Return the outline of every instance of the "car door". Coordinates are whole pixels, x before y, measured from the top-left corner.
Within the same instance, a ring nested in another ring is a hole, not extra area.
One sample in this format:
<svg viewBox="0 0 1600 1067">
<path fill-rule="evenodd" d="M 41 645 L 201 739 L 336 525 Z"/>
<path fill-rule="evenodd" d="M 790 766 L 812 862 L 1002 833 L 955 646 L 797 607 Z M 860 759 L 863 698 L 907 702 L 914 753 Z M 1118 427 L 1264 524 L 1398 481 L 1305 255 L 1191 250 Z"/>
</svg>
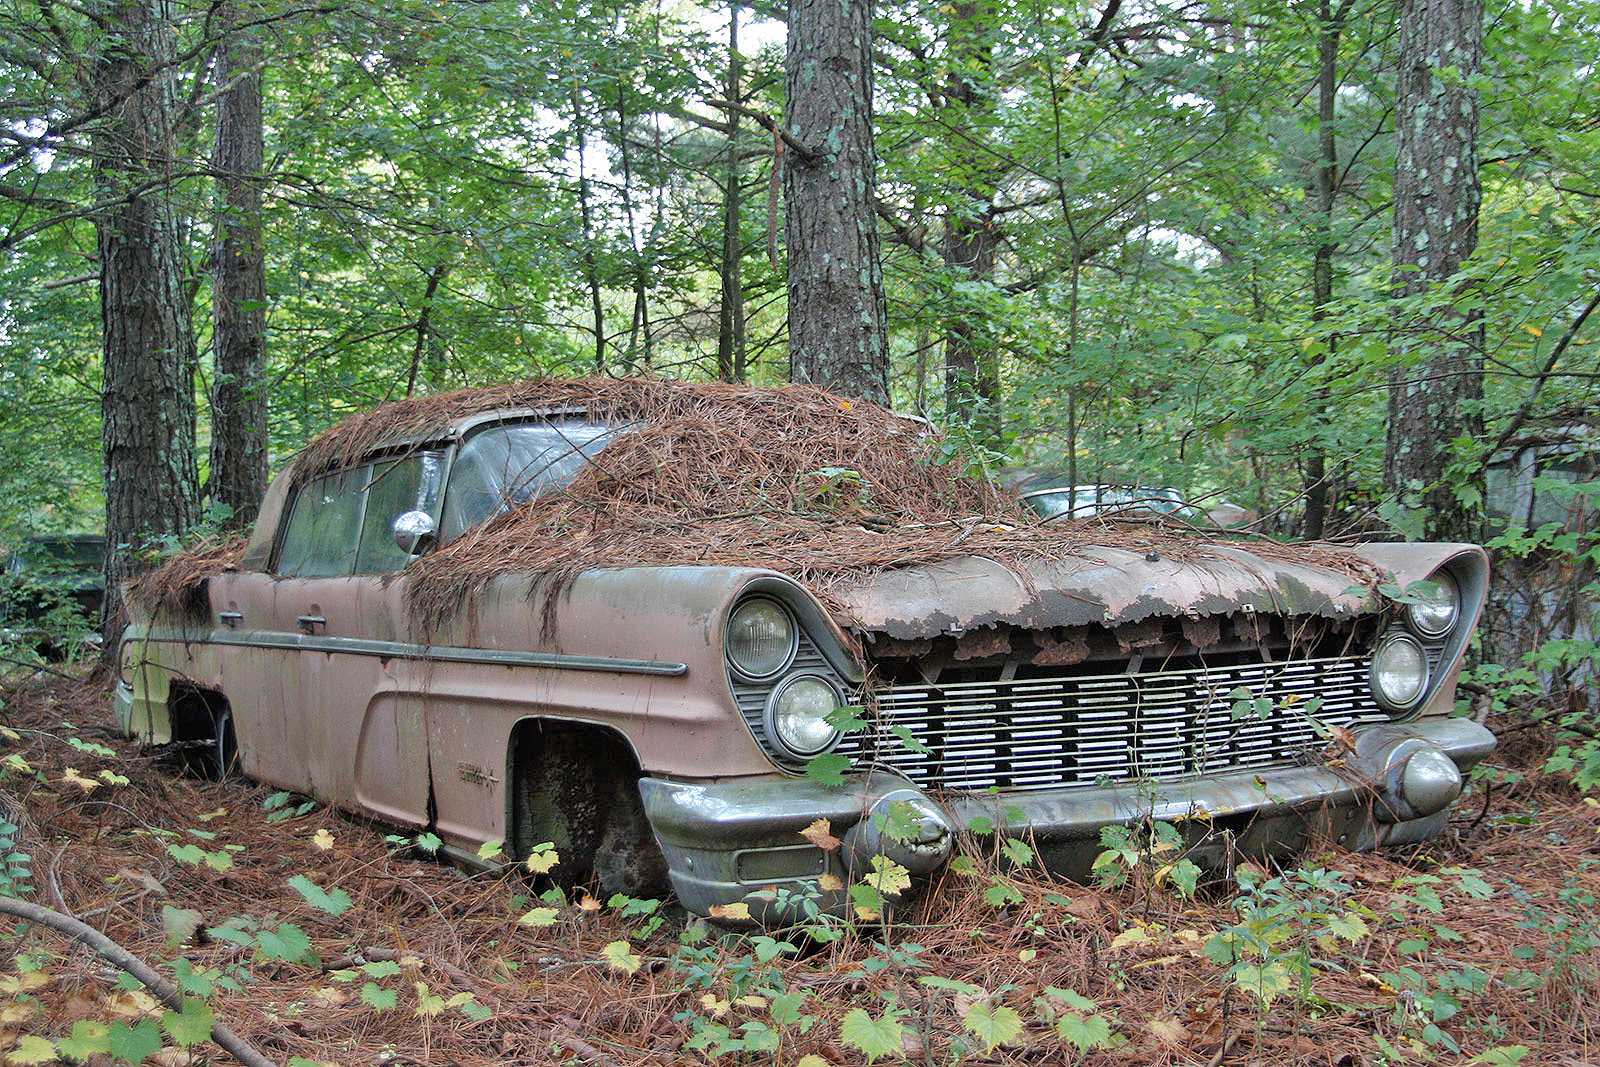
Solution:
<svg viewBox="0 0 1600 1067">
<path fill-rule="evenodd" d="M 393 540 L 392 523 L 402 512 L 422 510 L 436 517 L 447 454 L 439 449 L 382 457 L 309 481 L 297 490 L 287 509 L 269 572 L 237 575 L 214 589 L 224 641 L 234 645 L 228 688 L 245 771 L 257 778 L 404 824 L 425 825 L 429 798 L 426 731 L 419 702 L 404 695 L 415 689 L 410 647 L 397 639 L 403 607 L 393 576 L 412 558 Z"/>
</svg>

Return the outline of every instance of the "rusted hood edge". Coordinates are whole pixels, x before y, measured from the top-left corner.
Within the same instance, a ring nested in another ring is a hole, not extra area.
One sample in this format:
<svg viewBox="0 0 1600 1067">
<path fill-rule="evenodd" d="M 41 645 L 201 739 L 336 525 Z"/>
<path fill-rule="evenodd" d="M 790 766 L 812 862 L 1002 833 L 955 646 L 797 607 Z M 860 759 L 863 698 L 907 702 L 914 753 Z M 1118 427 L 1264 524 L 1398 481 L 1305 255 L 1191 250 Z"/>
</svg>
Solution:
<svg viewBox="0 0 1600 1067">
<path fill-rule="evenodd" d="M 1347 616 L 1375 606 L 1363 592 L 1351 592 L 1352 580 L 1348 573 L 1310 565 L 1264 558 L 1237 546 L 1215 546 L 1203 561 L 1180 561 L 1113 548 L 1094 549 L 1073 560 L 1032 561 L 1013 569 L 985 557 L 973 556 L 879 573 L 839 592 L 853 629 L 900 639 L 917 639 L 1000 624 L 1034 629 L 1094 624 L 1117 625 L 1162 615 L 1223 615 L 1243 611 L 1277 614 Z M 1352 550 L 1405 584 L 1423 578 L 1447 559 L 1464 551 L 1481 552 L 1472 546 L 1443 544 L 1360 545 Z"/>
</svg>

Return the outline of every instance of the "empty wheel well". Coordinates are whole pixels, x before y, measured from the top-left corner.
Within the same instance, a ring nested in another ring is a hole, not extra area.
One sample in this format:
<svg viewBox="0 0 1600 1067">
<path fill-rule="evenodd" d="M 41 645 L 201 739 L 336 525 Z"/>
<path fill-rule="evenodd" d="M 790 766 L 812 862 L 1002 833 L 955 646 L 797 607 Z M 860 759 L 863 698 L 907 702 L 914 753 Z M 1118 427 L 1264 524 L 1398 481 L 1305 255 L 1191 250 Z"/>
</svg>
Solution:
<svg viewBox="0 0 1600 1067">
<path fill-rule="evenodd" d="M 564 886 L 596 883 L 603 891 L 645 895 L 664 890 L 667 870 L 644 813 L 637 783 L 642 771 L 631 746 L 621 734 L 604 726 L 547 719 L 528 719 L 515 725 L 509 748 L 508 782 L 510 841 L 516 857 L 524 857 L 536 844 L 552 843 L 561 861 L 551 875 Z"/>
<path fill-rule="evenodd" d="M 217 714 L 230 707 L 226 697 L 219 692 L 182 681 L 174 681 L 170 684 L 167 705 L 173 741 L 213 741 Z"/>
</svg>

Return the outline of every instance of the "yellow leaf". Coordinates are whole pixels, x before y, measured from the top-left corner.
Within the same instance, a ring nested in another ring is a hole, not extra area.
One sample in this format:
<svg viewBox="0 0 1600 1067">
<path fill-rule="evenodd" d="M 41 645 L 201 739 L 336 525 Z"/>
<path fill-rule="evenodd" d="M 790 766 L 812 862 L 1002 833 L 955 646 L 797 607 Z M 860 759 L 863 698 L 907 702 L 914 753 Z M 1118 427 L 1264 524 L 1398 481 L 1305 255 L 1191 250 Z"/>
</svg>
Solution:
<svg viewBox="0 0 1600 1067">
<path fill-rule="evenodd" d="M 852 409 L 852 405 L 850 401 L 841 399 L 837 402 L 841 411 L 848 411 Z"/>
<path fill-rule="evenodd" d="M 228 809 L 225 807 L 220 807 L 213 811 L 201 814 L 197 816 L 198 822 L 207 823 L 226 814 Z"/>
<path fill-rule="evenodd" d="M 322 1007 L 338 1007 L 348 1003 L 351 999 L 350 995 L 339 989 L 329 986 L 325 986 L 314 989 L 307 998 L 309 1003 Z"/>
<path fill-rule="evenodd" d="M 763 1009 L 767 1007 L 769 1002 L 767 998 L 757 995 L 751 994 L 747 994 L 736 999 L 733 1004 L 743 1007 L 757 1009 Z"/>
<path fill-rule="evenodd" d="M 32 1000 L 25 1000 L 12 1003 L 0 1010 L 0 1025 L 9 1026 L 28 1021 L 36 1015 L 40 1007 L 39 1002 Z"/>
<path fill-rule="evenodd" d="M 86 793 L 90 792 L 99 786 L 99 782 L 82 776 L 75 768 L 68 767 L 60 781 L 77 785 Z"/>
<path fill-rule="evenodd" d="M 865 922 L 871 922 L 876 921 L 881 918 L 880 913 L 874 909 L 856 904 L 854 911 L 858 919 Z"/>
<path fill-rule="evenodd" d="M 554 924 L 559 914 L 558 909 L 549 907 L 534 907 L 518 919 L 519 924 L 532 927 L 546 927 Z"/>
<path fill-rule="evenodd" d="M 531 873 L 542 874 L 547 873 L 560 862 L 558 855 L 550 843 L 544 843 L 533 848 L 523 862 L 526 869 Z"/>
<path fill-rule="evenodd" d="M 601 910 L 602 906 L 601 902 L 589 894 L 585 893 L 578 903 L 578 906 L 582 912 L 593 912 Z"/>
<path fill-rule="evenodd" d="M 735 902 L 724 905 L 713 905 L 708 909 L 708 913 L 711 918 L 729 920 L 750 920 L 751 916 L 748 904 L 744 902 Z"/>
<path fill-rule="evenodd" d="M 323 851 L 327 851 L 333 848 L 335 841 L 334 835 L 324 828 L 320 828 L 312 835 L 312 841 L 316 848 Z"/>
<path fill-rule="evenodd" d="M 730 1005 L 728 1001 L 720 999 L 711 993 L 706 993 L 700 999 L 700 1004 L 714 1017 L 719 1018 L 728 1012 Z"/>
<path fill-rule="evenodd" d="M 818 887 L 824 891 L 836 891 L 844 888 L 844 884 L 842 880 L 832 873 L 825 873 L 818 878 Z"/>
<path fill-rule="evenodd" d="M 607 944 L 602 950 L 602 956 L 609 966 L 630 975 L 638 971 L 642 963 L 642 959 L 632 952 L 628 942 L 619 940 Z"/>
<path fill-rule="evenodd" d="M 1019 961 L 1023 963 L 1030 963 L 1037 955 L 1037 949 L 1021 949 L 1018 954 Z"/>
<path fill-rule="evenodd" d="M 0 727 L 0 736 L 11 742 L 18 742 L 22 739 L 19 734 L 10 728 Z"/>
<path fill-rule="evenodd" d="M 800 1059 L 794 1067 L 831 1067 L 827 1060 L 815 1054 L 808 1054 Z"/>
<path fill-rule="evenodd" d="M 471 1002 L 475 999 L 474 994 L 470 992 L 463 991 L 455 994 L 446 1000 L 446 1007 L 456 1008 Z"/>
<path fill-rule="evenodd" d="M 1131 945 L 1150 943 L 1151 939 L 1146 931 L 1139 927 L 1132 927 L 1121 932 L 1114 937 L 1110 947 L 1115 949 Z"/>
<path fill-rule="evenodd" d="M 1542 337 L 1542 331 L 1540 328 L 1530 325 L 1524 325 L 1523 329 L 1530 335 L 1536 338 Z"/>
<path fill-rule="evenodd" d="M 822 818 L 816 820 L 800 831 L 799 835 L 805 838 L 818 848 L 824 851 L 832 851 L 838 849 L 841 845 L 841 840 L 831 834 L 829 820 Z"/>
<path fill-rule="evenodd" d="M 20 1038 L 15 1046 L 5 1054 L 5 1063 L 29 1067 L 55 1062 L 58 1056 L 54 1045 L 47 1039 L 31 1035 L 25 1035 Z"/>
<path fill-rule="evenodd" d="M 153 997 L 142 990 L 116 992 L 106 998 L 107 1009 L 113 1014 L 126 1018 L 139 1018 L 160 1009 L 160 1003 Z"/>
<path fill-rule="evenodd" d="M 1151 1018 L 1147 1024 L 1149 1032 L 1158 1039 L 1169 1044 L 1176 1045 L 1180 1044 L 1187 1035 L 1187 1031 L 1183 1024 L 1175 1018 Z"/>
</svg>

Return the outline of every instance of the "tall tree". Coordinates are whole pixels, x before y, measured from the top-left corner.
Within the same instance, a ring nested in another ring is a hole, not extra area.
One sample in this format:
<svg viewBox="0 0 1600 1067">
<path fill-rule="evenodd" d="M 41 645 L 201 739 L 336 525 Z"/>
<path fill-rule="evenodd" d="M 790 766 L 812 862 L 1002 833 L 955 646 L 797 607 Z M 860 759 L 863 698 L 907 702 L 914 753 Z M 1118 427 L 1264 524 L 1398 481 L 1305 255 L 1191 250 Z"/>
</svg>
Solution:
<svg viewBox="0 0 1600 1067">
<path fill-rule="evenodd" d="M 736 107 L 729 107 L 727 123 L 726 172 L 723 202 L 723 241 L 720 277 L 717 360 L 717 377 L 724 381 L 743 381 L 745 369 L 745 324 L 744 297 L 741 272 L 743 249 L 741 222 L 740 114 Z M 725 90 L 727 101 L 735 105 L 741 104 L 742 65 L 738 41 L 740 3 L 734 0 L 729 4 L 728 57 Z"/>
<path fill-rule="evenodd" d="M 265 264 L 260 183 L 264 148 L 261 86 L 263 54 L 254 30 L 241 26 L 241 4 L 227 3 L 217 16 L 224 35 L 216 61 L 218 91 L 214 167 L 218 177 L 217 238 L 212 269 L 214 374 L 210 476 L 210 497 L 232 509 L 232 525 L 243 527 L 252 523 L 266 488 L 268 471 L 268 398 L 266 378 Z"/>
<path fill-rule="evenodd" d="M 105 33 L 94 71 L 96 105 L 104 117 L 92 136 L 91 152 L 99 212 L 96 218 L 103 345 L 102 430 L 108 554 L 105 635 L 108 656 L 115 647 L 121 604 L 117 583 L 139 568 L 138 551 L 155 537 L 186 534 L 197 518 L 193 345 L 183 280 L 178 212 L 173 202 L 175 39 L 170 0 L 122 0 L 104 9 Z"/>
<path fill-rule="evenodd" d="M 786 63 L 786 236 L 788 264 L 788 320 L 791 378 L 880 403 L 889 403 L 886 305 L 874 208 L 876 159 L 873 138 L 871 0 L 789 0 Z"/>
<path fill-rule="evenodd" d="M 1479 311 L 1458 309 L 1451 293 L 1440 293 L 1440 286 L 1460 270 L 1476 248 L 1480 194 L 1477 153 L 1478 101 L 1473 81 L 1481 69 L 1483 22 L 1482 0 L 1401 0 L 1399 73 L 1395 117 L 1397 147 L 1394 218 L 1394 255 L 1398 296 L 1426 298 L 1427 314 L 1419 323 L 1416 300 L 1402 312 L 1401 330 L 1411 357 L 1391 373 L 1384 489 L 1425 508 L 1423 533 L 1430 537 L 1471 537 L 1475 519 L 1454 486 L 1445 481 L 1453 444 L 1464 437 L 1482 437 L 1483 322 Z"/>
</svg>

